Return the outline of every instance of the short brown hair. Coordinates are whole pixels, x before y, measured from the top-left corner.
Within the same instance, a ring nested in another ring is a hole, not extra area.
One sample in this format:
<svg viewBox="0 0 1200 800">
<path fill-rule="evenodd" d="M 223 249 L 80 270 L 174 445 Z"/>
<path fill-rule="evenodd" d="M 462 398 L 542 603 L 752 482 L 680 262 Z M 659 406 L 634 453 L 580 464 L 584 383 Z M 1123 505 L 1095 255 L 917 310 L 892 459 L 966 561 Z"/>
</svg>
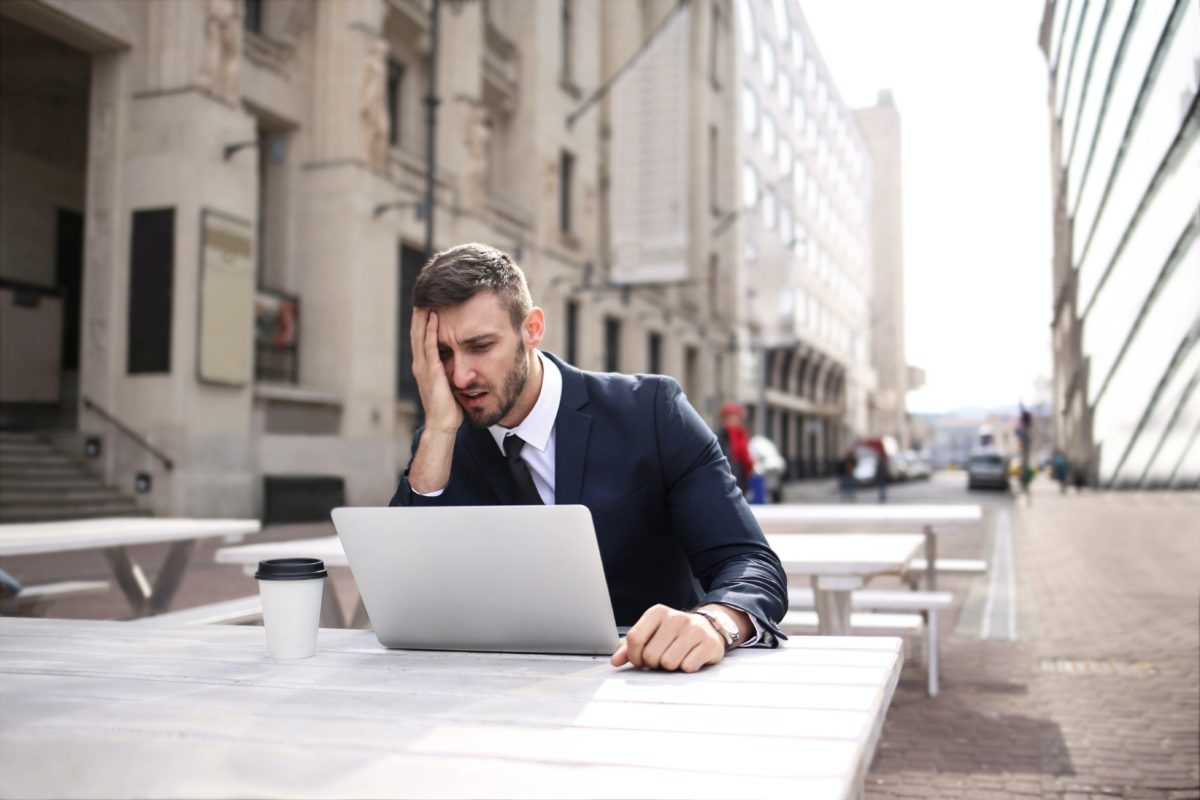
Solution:
<svg viewBox="0 0 1200 800">
<path fill-rule="evenodd" d="M 506 253 L 486 244 L 467 243 L 436 253 L 422 269 L 413 287 L 413 302 L 415 307 L 437 309 L 454 307 L 466 302 L 482 291 L 493 290 L 508 311 L 514 328 L 518 330 L 533 306 L 531 297 L 523 271 Z"/>
</svg>

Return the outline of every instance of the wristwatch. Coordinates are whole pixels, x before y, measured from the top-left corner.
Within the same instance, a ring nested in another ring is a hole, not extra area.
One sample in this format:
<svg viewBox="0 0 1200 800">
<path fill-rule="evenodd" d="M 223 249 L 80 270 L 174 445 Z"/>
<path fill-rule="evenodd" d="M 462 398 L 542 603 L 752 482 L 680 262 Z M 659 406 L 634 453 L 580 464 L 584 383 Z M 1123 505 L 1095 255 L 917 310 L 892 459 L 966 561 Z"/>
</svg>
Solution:
<svg viewBox="0 0 1200 800">
<path fill-rule="evenodd" d="M 713 612 L 697 608 L 693 609 L 691 613 L 704 617 L 724 639 L 726 652 L 738 646 L 741 638 L 737 625 L 729 615 L 718 612 Z"/>
</svg>

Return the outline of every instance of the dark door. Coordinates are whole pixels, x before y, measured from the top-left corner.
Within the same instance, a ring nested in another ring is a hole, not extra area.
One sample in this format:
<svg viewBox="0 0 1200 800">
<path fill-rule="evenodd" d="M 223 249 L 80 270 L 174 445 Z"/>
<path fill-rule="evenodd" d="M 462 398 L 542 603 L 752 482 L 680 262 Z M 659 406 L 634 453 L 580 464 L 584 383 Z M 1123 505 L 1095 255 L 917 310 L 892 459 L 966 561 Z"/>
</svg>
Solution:
<svg viewBox="0 0 1200 800">
<path fill-rule="evenodd" d="M 56 285 L 63 299 L 61 351 L 60 426 L 74 429 L 76 422 L 78 398 L 81 327 L 83 254 L 84 238 L 84 216 L 79 212 L 58 208 L 56 222 Z"/>
</svg>

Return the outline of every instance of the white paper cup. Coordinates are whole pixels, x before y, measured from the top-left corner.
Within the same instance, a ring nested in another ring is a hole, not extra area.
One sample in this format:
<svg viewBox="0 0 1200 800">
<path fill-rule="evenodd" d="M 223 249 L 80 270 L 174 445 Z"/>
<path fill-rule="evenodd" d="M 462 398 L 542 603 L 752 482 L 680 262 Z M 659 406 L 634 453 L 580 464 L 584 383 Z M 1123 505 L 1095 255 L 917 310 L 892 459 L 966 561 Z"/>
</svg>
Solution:
<svg viewBox="0 0 1200 800">
<path fill-rule="evenodd" d="M 279 660 L 308 658 L 315 655 L 323 591 L 327 573 L 321 560 L 313 558 L 284 558 L 261 561 L 256 575 L 263 605 L 263 616 L 269 656 Z"/>
</svg>

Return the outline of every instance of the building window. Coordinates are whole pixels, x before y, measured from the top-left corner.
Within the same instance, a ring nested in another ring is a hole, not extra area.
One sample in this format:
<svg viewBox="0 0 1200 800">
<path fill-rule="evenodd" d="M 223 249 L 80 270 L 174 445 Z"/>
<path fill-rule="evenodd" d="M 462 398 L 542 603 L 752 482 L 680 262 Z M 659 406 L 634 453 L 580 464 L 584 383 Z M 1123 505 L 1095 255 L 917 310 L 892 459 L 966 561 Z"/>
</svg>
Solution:
<svg viewBox="0 0 1200 800">
<path fill-rule="evenodd" d="M 753 57 L 756 51 L 757 37 L 753 15 L 749 0 L 738 0 L 737 4 L 738 24 L 743 51 L 748 57 Z"/>
<path fill-rule="evenodd" d="M 245 30 L 258 34 L 262 34 L 263 12 L 263 0 L 244 0 L 244 13 L 243 22 Z"/>
<path fill-rule="evenodd" d="M 759 117 L 759 113 L 757 96 L 751 87 L 744 85 L 742 92 L 742 118 L 744 128 L 747 134 L 753 135 L 758 131 Z"/>
<path fill-rule="evenodd" d="M 692 346 L 686 346 L 684 352 L 684 391 L 690 397 L 697 398 L 700 396 L 698 374 L 698 351 L 696 347 Z"/>
<path fill-rule="evenodd" d="M 401 142 L 401 126 L 402 92 L 404 73 L 404 65 L 397 61 L 389 59 L 387 63 L 387 98 L 386 96 L 389 130 L 388 137 L 390 146 L 399 146 Z"/>
<path fill-rule="evenodd" d="M 720 157 L 719 130 L 716 125 L 709 125 L 709 151 L 708 158 L 710 205 L 711 213 L 715 216 L 719 216 L 721 212 L 719 200 L 720 196 Z"/>
<path fill-rule="evenodd" d="M 769 158 L 774 158 L 776 155 L 777 141 L 778 138 L 776 125 L 772 116 L 769 113 L 764 115 L 762 126 L 762 138 L 764 153 Z"/>
<path fill-rule="evenodd" d="M 715 91 L 720 91 L 722 85 L 723 71 L 721 39 L 722 16 L 719 5 L 714 4 L 712 8 L 710 37 L 709 42 L 709 52 L 710 82 Z"/>
<path fill-rule="evenodd" d="M 719 266 L 719 257 L 717 253 L 710 253 L 708 267 L 708 297 L 709 313 L 714 316 L 718 316 L 720 299 Z"/>
<path fill-rule="evenodd" d="M 560 0 L 561 50 L 562 82 L 569 86 L 573 86 L 575 82 L 574 57 L 574 35 L 575 15 L 574 0 Z"/>
<path fill-rule="evenodd" d="M 399 304 L 398 327 L 397 331 L 399 360 L 397 375 L 397 398 L 417 399 L 418 393 L 415 378 L 412 373 L 411 327 L 413 315 L 413 303 L 412 288 L 426 260 L 424 251 L 401 244 L 399 255 Z"/>
<path fill-rule="evenodd" d="M 572 232 L 572 206 L 571 202 L 573 186 L 573 176 L 575 159 L 572 154 L 564 150 L 560 155 L 560 192 L 559 203 L 560 207 L 559 228 L 561 233 L 568 234 Z"/>
<path fill-rule="evenodd" d="M 619 319 L 607 316 L 604 321 L 604 341 L 605 345 L 604 356 L 604 369 L 608 372 L 618 372 L 620 364 L 620 351 L 621 323 Z"/>
<path fill-rule="evenodd" d="M 175 209 L 162 209 L 133 212 L 130 252 L 130 274 L 127 327 L 128 332 L 127 369 L 128 374 L 169 373 L 171 369 L 172 318 Z"/>
<path fill-rule="evenodd" d="M 770 86 L 774 84 L 776 75 L 776 63 L 774 50 L 769 43 L 763 41 L 760 62 L 762 78 L 765 85 Z"/>
<path fill-rule="evenodd" d="M 661 358 L 662 344 L 662 337 L 660 333 L 654 332 L 650 332 L 648 336 L 647 362 L 648 366 L 647 371 L 652 374 L 662 374 Z"/>
<path fill-rule="evenodd" d="M 567 300 L 565 308 L 565 351 L 564 356 L 567 362 L 573 365 L 578 365 L 578 328 L 579 306 L 578 302 L 574 300 Z"/>
<path fill-rule="evenodd" d="M 743 165 L 742 198 L 742 203 L 744 207 L 751 207 L 758 202 L 759 190 L 759 182 L 757 173 L 749 163 Z"/>
</svg>

